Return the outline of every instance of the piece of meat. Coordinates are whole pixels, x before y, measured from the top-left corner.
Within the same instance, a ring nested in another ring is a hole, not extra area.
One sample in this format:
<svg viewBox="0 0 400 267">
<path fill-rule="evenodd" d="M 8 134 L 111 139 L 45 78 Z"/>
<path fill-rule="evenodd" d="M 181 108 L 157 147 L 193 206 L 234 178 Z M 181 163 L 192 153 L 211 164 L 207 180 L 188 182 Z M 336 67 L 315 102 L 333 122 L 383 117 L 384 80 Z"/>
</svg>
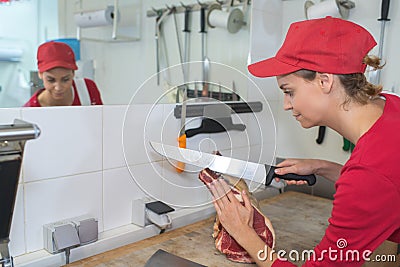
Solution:
<svg viewBox="0 0 400 267">
<path fill-rule="evenodd" d="M 243 179 L 239 179 L 225 175 L 222 177 L 229 182 L 233 193 L 238 200 L 244 205 L 241 193 L 244 189 L 250 198 L 254 209 L 253 226 L 256 232 L 269 248 L 272 249 L 275 244 L 275 234 L 272 226 L 270 220 L 261 213 L 257 200 L 250 193 L 247 185 Z M 235 262 L 248 263 L 254 263 L 254 261 L 247 252 L 247 251 L 240 246 L 233 237 L 231 237 L 221 224 L 217 215 L 213 229 L 213 237 L 215 240 L 215 245 L 218 250 L 224 254 L 225 254 L 228 259 Z M 208 186 L 214 180 L 220 178 L 222 175 L 209 169 L 204 169 L 199 174 L 199 179 Z"/>
</svg>

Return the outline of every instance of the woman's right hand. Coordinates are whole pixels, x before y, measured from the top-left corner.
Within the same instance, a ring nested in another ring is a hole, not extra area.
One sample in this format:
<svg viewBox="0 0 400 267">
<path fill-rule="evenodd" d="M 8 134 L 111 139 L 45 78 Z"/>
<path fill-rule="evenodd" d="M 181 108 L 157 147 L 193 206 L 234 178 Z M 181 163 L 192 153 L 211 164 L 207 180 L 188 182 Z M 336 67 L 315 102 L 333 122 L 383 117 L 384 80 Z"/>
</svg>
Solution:
<svg viewBox="0 0 400 267">
<path fill-rule="evenodd" d="M 286 159 L 275 166 L 277 167 L 275 171 L 277 174 L 284 175 L 282 174 L 292 173 L 300 175 L 311 175 L 309 174 L 319 175 L 333 182 L 334 182 L 339 178 L 342 165 L 337 163 L 324 160 L 314 159 Z M 288 185 L 303 185 L 308 183 L 305 181 L 301 181 L 290 180 L 286 181 Z M 278 182 L 280 178 L 276 178 Z"/>
<path fill-rule="evenodd" d="M 321 162 L 320 160 L 314 159 L 287 159 L 283 161 L 276 165 L 277 169 L 276 167 L 275 173 L 282 175 L 289 173 L 292 173 L 300 175 L 305 175 L 316 174 L 317 170 L 320 168 Z M 307 184 L 307 182 L 303 180 L 295 181 L 297 180 L 286 180 L 287 185 L 303 185 Z M 281 179 L 277 178 L 275 179 L 278 181 Z"/>
</svg>

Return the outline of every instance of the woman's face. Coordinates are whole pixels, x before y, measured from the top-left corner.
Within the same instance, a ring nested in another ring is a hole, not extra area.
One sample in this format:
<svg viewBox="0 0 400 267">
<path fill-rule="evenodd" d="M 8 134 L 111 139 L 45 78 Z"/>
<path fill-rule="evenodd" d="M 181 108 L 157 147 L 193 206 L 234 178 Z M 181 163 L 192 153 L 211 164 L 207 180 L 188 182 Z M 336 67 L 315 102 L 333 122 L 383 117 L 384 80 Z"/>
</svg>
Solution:
<svg viewBox="0 0 400 267">
<path fill-rule="evenodd" d="M 39 77 L 43 80 L 44 87 L 55 101 L 62 100 L 67 97 L 71 97 L 71 91 L 74 75 L 74 71 L 70 69 L 62 68 L 57 67 L 42 73 L 39 73 Z"/>
<path fill-rule="evenodd" d="M 313 81 L 308 81 L 303 78 L 293 74 L 277 77 L 278 84 L 284 94 L 284 110 L 291 111 L 296 120 L 300 123 L 303 128 L 309 128 L 315 126 L 320 125 L 324 114 L 328 107 L 327 105 L 326 98 L 321 85 L 321 81 L 318 75 Z"/>
</svg>

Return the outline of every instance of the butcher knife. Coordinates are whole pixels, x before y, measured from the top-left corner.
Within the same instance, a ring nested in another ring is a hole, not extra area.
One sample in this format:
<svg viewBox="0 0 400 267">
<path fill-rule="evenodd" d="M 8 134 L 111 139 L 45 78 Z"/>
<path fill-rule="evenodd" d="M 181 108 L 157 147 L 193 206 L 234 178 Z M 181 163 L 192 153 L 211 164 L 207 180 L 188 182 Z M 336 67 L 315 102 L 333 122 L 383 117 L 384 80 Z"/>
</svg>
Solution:
<svg viewBox="0 0 400 267">
<path fill-rule="evenodd" d="M 291 173 L 281 175 L 275 174 L 275 169 L 278 167 L 251 162 L 223 156 L 216 155 L 199 151 L 167 145 L 151 141 L 150 144 L 157 153 L 168 158 L 203 168 L 208 168 L 216 172 L 230 175 L 236 177 L 242 178 L 259 184 L 270 185 L 274 177 L 286 180 L 297 180 L 295 181 L 303 180 L 307 182 L 310 186 L 315 184 L 316 178 L 314 174 L 308 175 L 299 175 Z"/>
</svg>

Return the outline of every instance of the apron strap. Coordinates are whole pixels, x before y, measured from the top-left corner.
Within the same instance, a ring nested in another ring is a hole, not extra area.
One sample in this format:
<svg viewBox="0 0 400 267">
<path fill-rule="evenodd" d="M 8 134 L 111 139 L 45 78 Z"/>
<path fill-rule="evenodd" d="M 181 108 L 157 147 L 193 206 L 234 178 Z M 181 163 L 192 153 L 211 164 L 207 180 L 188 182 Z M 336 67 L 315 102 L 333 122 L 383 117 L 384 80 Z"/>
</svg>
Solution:
<svg viewBox="0 0 400 267">
<path fill-rule="evenodd" d="M 83 78 L 78 78 L 74 79 L 80 101 L 82 106 L 87 106 L 91 105 L 90 97 L 88 91 L 86 84 Z"/>
</svg>

